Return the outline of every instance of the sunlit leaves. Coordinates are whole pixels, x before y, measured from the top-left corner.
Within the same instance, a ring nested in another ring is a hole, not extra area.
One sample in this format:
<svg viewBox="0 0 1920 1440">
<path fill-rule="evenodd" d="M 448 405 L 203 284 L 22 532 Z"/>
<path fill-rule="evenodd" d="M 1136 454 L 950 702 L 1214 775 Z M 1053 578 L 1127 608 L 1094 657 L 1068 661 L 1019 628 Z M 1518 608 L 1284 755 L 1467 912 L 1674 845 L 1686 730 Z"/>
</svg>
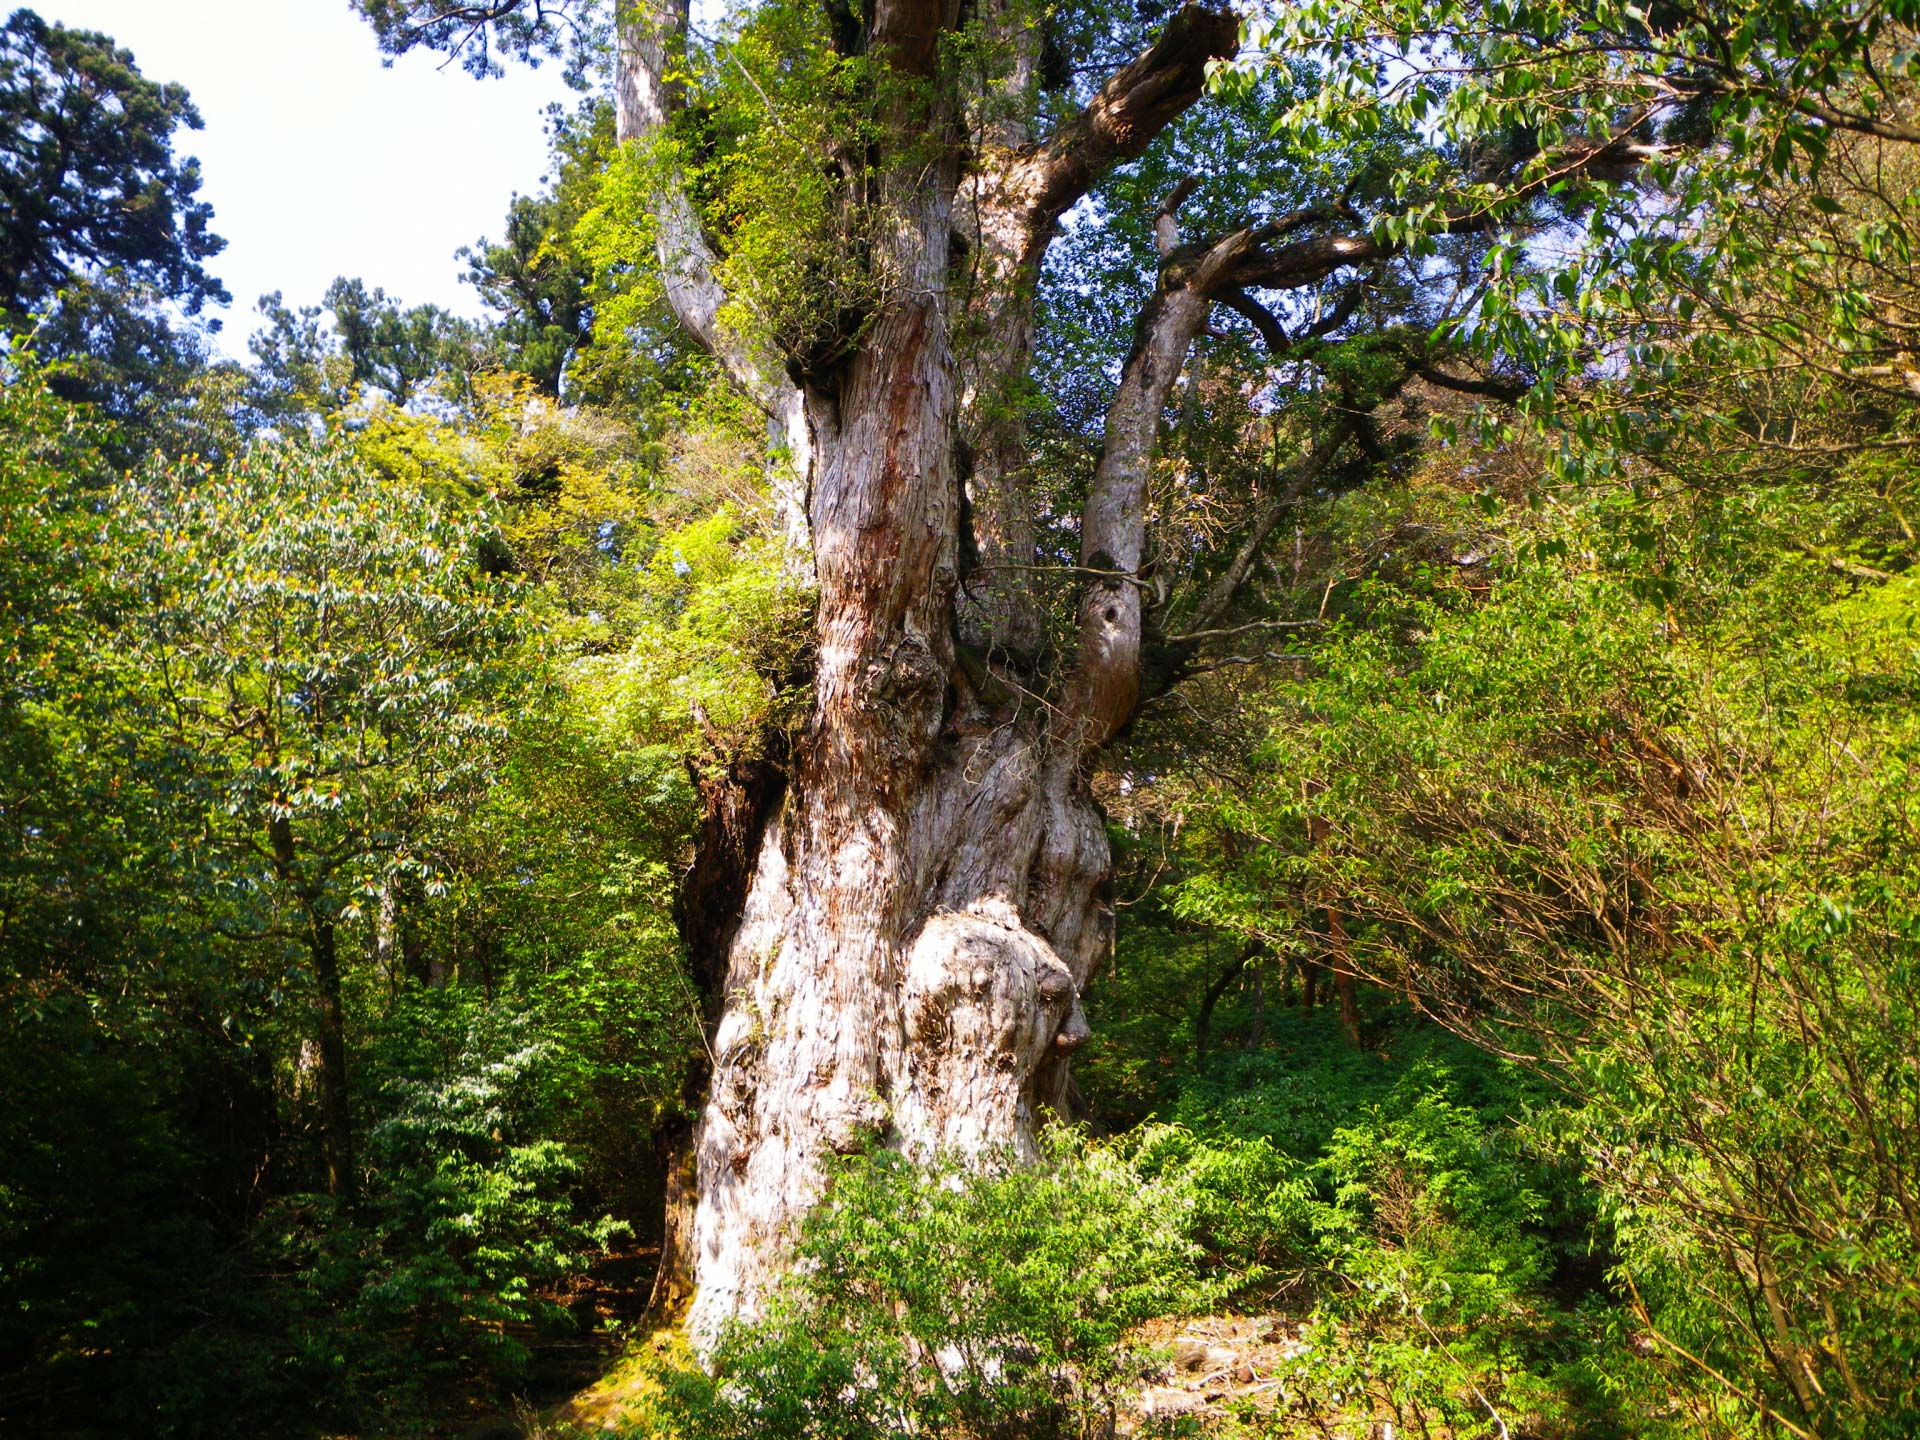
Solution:
<svg viewBox="0 0 1920 1440">
<path fill-rule="evenodd" d="M 187 777 L 206 805 L 215 841 L 273 854 L 266 838 L 274 821 L 292 825 L 297 856 L 274 855 L 281 877 L 310 904 L 345 912 L 396 867 L 432 870 L 423 830 L 436 806 L 489 783 L 507 716 L 526 702 L 524 673 L 513 666 L 525 629 L 511 585 L 480 573 L 474 552 L 487 531 L 485 519 L 446 511 L 419 493 L 379 485 L 338 449 L 274 446 L 258 449 L 222 475 L 178 471 L 123 488 L 113 514 L 122 587 L 144 605 L 147 617 L 134 632 L 135 654 L 159 685 L 150 722 L 191 756 Z"/>
</svg>

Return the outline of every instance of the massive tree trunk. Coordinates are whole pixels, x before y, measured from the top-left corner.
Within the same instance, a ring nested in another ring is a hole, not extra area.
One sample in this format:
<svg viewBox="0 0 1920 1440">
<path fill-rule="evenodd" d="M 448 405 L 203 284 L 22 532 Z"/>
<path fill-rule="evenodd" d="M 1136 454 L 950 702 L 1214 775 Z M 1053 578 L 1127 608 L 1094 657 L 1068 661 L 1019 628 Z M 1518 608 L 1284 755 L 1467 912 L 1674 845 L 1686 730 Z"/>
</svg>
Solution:
<svg viewBox="0 0 1920 1440">
<path fill-rule="evenodd" d="M 1018 430 L 992 403 L 1023 376 L 1031 357 L 1032 290 L 1054 222 L 1111 165 L 1132 156 L 1202 91 L 1207 60 L 1231 53 L 1239 27 L 1230 13 L 1193 7 L 1046 145 L 1004 128 L 972 147 L 935 87 L 902 90 L 893 127 L 954 137 L 943 158 L 880 168 L 887 293 L 855 352 L 830 374 L 798 378 L 760 343 L 721 330 L 711 251 L 684 196 L 670 183 L 656 201 L 662 270 L 679 317 L 766 411 L 790 466 L 783 494 L 788 540 L 805 546 L 818 597 L 813 713 L 792 749 L 778 803 L 761 807 L 735 896 L 719 885 L 683 919 L 719 982 L 708 1094 L 694 1135 L 691 1328 L 698 1339 L 757 1306 L 797 1222 L 822 1193 L 830 1157 L 880 1143 L 916 1155 L 1033 1156 L 1041 1112 L 1063 1105 L 1069 1054 L 1087 1033 L 1078 997 L 1111 940 L 1108 839 L 1085 775 L 1089 759 L 1128 717 L 1138 690 L 1140 490 L 1163 403 L 1208 305 L 1182 285 L 1157 302 L 1115 407 L 1116 436 L 1088 511 L 1080 654 L 1049 698 L 1019 660 L 1040 634 L 1020 568 L 1035 560 Z M 623 137 L 647 138 L 668 118 L 663 63 L 685 11 L 672 3 L 628 23 L 619 96 Z M 926 79 L 958 10 L 953 0 L 881 0 L 858 41 L 897 76 Z M 955 233 L 974 264 L 954 265 Z"/>
<path fill-rule="evenodd" d="M 1146 486 L 1162 419 L 1190 349 L 1220 303 L 1246 315 L 1277 352 L 1338 327 L 1354 312 L 1355 290 L 1294 337 L 1247 292 L 1304 287 L 1393 255 L 1344 203 L 1298 211 L 1205 242 L 1181 242 L 1178 186 L 1155 221 L 1162 267 L 1107 413 L 1103 452 L 1081 512 L 1078 621 L 1067 654 L 1051 656 L 1028 579 L 1038 557 L 1018 399 L 1032 361 L 1035 287 L 1057 221 L 1114 166 L 1134 158 L 1203 92 L 1208 66 L 1236 51 L 1240 24 L 1231 11 L 1192 3 L 1053 133 L 1036 139 L 1027 122 L 1041 34 L 1029 11 L 987 0 L 975 12 L 1013 57 L 985 94 L 960 94 L 933 74 L 960 0 L 878 0 L 858 12 L 828 4 L 837 46 L 863 50 L 890 79 L 876 88 L 875 139 L 858 163 L 864 238 L 884 285 L 851 353 L 824 363 L 727 328 L 713 247 L 681 185 L 668 173 L 654 200 L 659 266 L 677 318 L 768 417 L 776 500 L 795 568 L 818 587 L 812 712 L 772 784 L 764 774 L 708 796 L 709 825 L 682 904 L 682 929 L 709 996 L 711 1068 L 689 1146 L 693 1222 L 676 1227 L 659 1296 L 676 1294 L 681 1262 L 690 1272 L 695 1340 L 757 1307 L 797 1223 L 824 1190 L 832 1156 L 879 1143 L 913 1155 L 1033 1156 L 1039 1119 L 1069 1094 L 1068 1057 L 1087 1033 L 1079 996 L 1112 939 L 1108 841 L 1088 770 L 1139 704 L 1145 632 Z M 621 138 L 646 143 L 671 121 L 668 59 L 686 26 L 686 0 L 656 0 L 623 19 L 618 107 Z M 1188 633 L 1159 637 L 1175 652 L 1239 630 L 1222 626 L 1269 533 L 1366 421 L 1346 415 L 1299 461 L 1195 609 Z"/>
</svg>

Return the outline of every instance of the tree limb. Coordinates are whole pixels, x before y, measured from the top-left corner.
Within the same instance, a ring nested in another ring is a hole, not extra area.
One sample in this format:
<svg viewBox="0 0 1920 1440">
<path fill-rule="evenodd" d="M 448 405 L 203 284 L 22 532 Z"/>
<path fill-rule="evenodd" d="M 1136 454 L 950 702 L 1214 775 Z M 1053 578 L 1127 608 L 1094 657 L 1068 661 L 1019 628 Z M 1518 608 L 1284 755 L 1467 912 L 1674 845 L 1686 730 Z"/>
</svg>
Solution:
<svg viewBox="0 0 1920 1440">
<path fill-rule="evenodd" d="M 1234 626 L 1184 632 L 1166 637 L 1168 643 L 1175 645 L 1190 645 L 1209 640 L 1235 638 L 1259 631 L 1319 628 L 1323 624 L 1322 620 L 1274 619 L 1261 619 Z"/>
<path fill-rule="evenodd" d="M 1274 358 L 1284 358 L 1305 341 L 1324 337 L 1345 324 L 1357 310 L 1363 294 L 1363 284 L 1356 282 L 1343 287 L 1333 304 L 1316 320 L 1297 335 L 1289 335 L 1269 309 L 1239 288 L 1225 288 L 1215 299 L 1250 321 Z"/>
<path fill-rule="evenodd" d="M 1508 403 L 1516 402 L 1527 394 L 1532 387 L 1528 384 L 1491 378 L 1464 377 L 1452 375 L 1430 364 L 1420 364 L 1415 367 L 1414 374 L 1431 384 L 1454 392 L 1482 397 Z"/>
<path fill-rule="evenodd" d="M 1113 75 L 1080 112 L 1067 121 L 1043 144 L 1014 153 L 986 185 L 1010 230 L 1019 237 L 1022 263 L 1036 263 L 1055 222 L 1113 167 L 1138 157 L 1158 134 L 1202 96 L 1210 64 L 1238 54 L 1241 19 L 1230 9 L 1192 2 L 1178 11 L 1148 49 Z"/>
<path fill-rule="evenodd" d="M 969 248 L 971 275 L 966 302 L 969 330 L 983 340 L 963 350 L 963 436 L 968 459 L 966 489 L 972 546 L 983 565 L 1029 562 L 1036 549 L 1023 423 L 1016 403 L 1031 364 L 1038 269 L 1061 215 L 1115 165 L 1140 155 L 1156 135 L 1203 94 L 1209 62 L 1237 52 L 1240 22 L 1231 11 L 1209 4 L 1191 4 L 1180 10 L 1144 52 L 1110 78 L 1086 106 L 1044 142 L 1027 142 L 1025 124 L 1000 119 L 976 139 L 977 150 L 959 189 L 954 219 Z M 986 581 L 963 591 L 961 627 L 977 640 L 1015 652 L 1031 652 L 1043 644 L 1040 615 L 1018 569 L 1000 565 Z M 1007 19 L 1004 6 L 985 5 L 987 25 L 1003 25 L 1015 50 L 1030 45 L 1025 71 L 1017 58 L 1013 75 L 1032 75 L 1039 62 L 1039 30 Z M 1170 198 L 1160 224 L 1171 227 L 1181 194 Z M 1024 89 L 1009 110 L 1018 111 L 1025 101 Z"/>
<path fill-rule="evenodd" d="M 810 551 L 808 504 L 815 445 L 803 392 L 787 375 L 783 358 L 768 340 L 739 333 L 719 321 L 728 296 L 714 275 L 717 262 L 676 166 L 658 176 L 653 196 L 657 254 L 669 306 L 688 335 L 714 356 L 730 379 L 768 416 L 770 447 L 776 457 L 770 471 L 789 556 L 796 561 Z M 679 99 L 667 79 L 670 54 L 686 40 L 690 0 L 648 0 L 621 12 L 615 86 L 617 137 L 621 142 L 654 142 L 663 132 Z"/>
<path fill-rule="evenodd" d="M 1193 628 L 1181 635 L 1168 638 L 1172 644 L 1189 645 L 1222 633 L 1215 628 L 1234 602 L 1255 565 L 1269 536 L 1284 516 L 1292 510 L 1352 436 L 1355 428 L 1352 418 L 1343 414 L 1326 436 L 1293 467 L 1292 474 L 1245 535 L 1225 571 L 1215 581 L 1193 617 Z"/>
<path fill-rule="evenodd" d="M 1227 288 L 1218 298 L 1220 302 L 1249 321 L 1270 352 L 1278 356 L 1286 353 L 1294 343 L 1276 316 L 1262 304 L 1240 288 Z"/>
<path fill-rule="evenodd" d="M 1135 343 L 1107 412 L 1102 453 L 1081 517 L 1082 565 L 1093 570 L 1138 571 L 1145 535 L 1145 487 L 1167 400 L 1213 302 L 1196 277 L 1168 267 L 1137 323 Z M 1078 652 L 1062 707 L 1070 744 L 1085 753 L 1105 743 L 1130 716 L 1139 698 L 1142 603 L 1138 586 L 1093 579 L 1082 589 Z"/>
</svg>

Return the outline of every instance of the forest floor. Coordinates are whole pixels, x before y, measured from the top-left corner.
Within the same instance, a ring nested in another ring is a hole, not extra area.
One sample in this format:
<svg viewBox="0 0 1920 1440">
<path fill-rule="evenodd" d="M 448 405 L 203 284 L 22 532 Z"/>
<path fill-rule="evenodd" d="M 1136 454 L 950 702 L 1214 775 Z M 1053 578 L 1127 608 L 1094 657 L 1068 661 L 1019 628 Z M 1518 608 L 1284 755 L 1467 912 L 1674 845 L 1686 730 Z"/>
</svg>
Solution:
<svg viewBox="0 0 1920 1440">
<path fill-rule="evenodd" d="M 1187 1419 L 1207 1428 L 1208 1422 L 1271 1414 L 1287 1403 L 1278 1374 L 1286 1362 L 1306 1349 L 1285 1317 L 1220 1315 L 1149 1322 L 1133 1337 L 1140 1346 L 1169 1355 L 1166 1365 L 1142 1387 L 1129 1412 L 1120 1417 L 1119 1434 L 1132 1434 L 1148 1422 Z"/>
<path fill-rule="evenodd" d="M 515 1414 L 476 1403 L 457 1417 L 449 1413 L 444 1433 L 454 1440 L 509 1440 L 543 1433 L 545 1414 L 568 1417 L 577 1397 L 594 1393 L 627 1366 L 624 1357 L 634 1352 L 634 1328 L 645 1314 L 658 1258 L 658 1246 L 636 1245 L 614 1248 L 559 1293 L 547 1296 L 570 1311 L 579 1327 L 577 1333 L 562 1337 L 529 1333 L 516 1336 L 532 1353 L 527 1387 Z"/>
<path fill-rule="evenodd" d="M 1118 1416 L 1117 1435 L 1133 1435 L 1157 1422 L 1182 1421 L 1204 1433 L 1225 1422 L 1273 1418 L 1290 1404 L 1277 1374 L 1305 1349 L 1294 1323 L 1282 1315 L 1220 1315 L 1152 1321 L 1132 1337 L 1139 1347 L 1166 1356 Z M 638 1419 L 657 1390 L 661 1362 L 687 1361 L 684 1338 L 671 1326 L 635 1339 L 623 1356 L 602 1378 L 548 1413 L 543 1424 L 529 1431 L 535 1437 L 583 1436 L 620 1431 Z"/>
</svg>

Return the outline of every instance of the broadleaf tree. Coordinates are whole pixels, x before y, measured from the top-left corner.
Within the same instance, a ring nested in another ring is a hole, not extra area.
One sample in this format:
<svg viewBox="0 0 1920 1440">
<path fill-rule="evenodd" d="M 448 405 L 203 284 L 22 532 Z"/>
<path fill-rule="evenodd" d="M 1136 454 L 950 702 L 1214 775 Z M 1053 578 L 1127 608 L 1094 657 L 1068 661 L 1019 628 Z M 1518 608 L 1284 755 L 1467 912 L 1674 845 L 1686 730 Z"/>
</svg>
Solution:
<svg viewBox="0 0 1920 1440">
<path fill-rule="evenodd" d="M 379 485 L 342 450 L 265 446 L 220 475 L 175 477 L 176 484 L 129 491 L 117 512 L 125 531 L 114 552 L 141 569 L 120 579 L 147 617 L 134 631 L 134 661 L 158 679 L 143 722 L 201 815 L 208 870 L 230 877 L 256 938 L 285 937 L 305 956 L 314 1003 L 313 1045 L 328 1189 L 350 1197 L 355 1181 L 339 931 L 349 918 L 371 911 L 399 879 L 436 884 L 435 826 L 450 809 L 485 792 L 500 762 L 506 716 L 524 703 L 523 618 L 506 582 L 485 575 L 476 562 L 485 519 L 448 514 L 421 492 Z"/>
</svg>

